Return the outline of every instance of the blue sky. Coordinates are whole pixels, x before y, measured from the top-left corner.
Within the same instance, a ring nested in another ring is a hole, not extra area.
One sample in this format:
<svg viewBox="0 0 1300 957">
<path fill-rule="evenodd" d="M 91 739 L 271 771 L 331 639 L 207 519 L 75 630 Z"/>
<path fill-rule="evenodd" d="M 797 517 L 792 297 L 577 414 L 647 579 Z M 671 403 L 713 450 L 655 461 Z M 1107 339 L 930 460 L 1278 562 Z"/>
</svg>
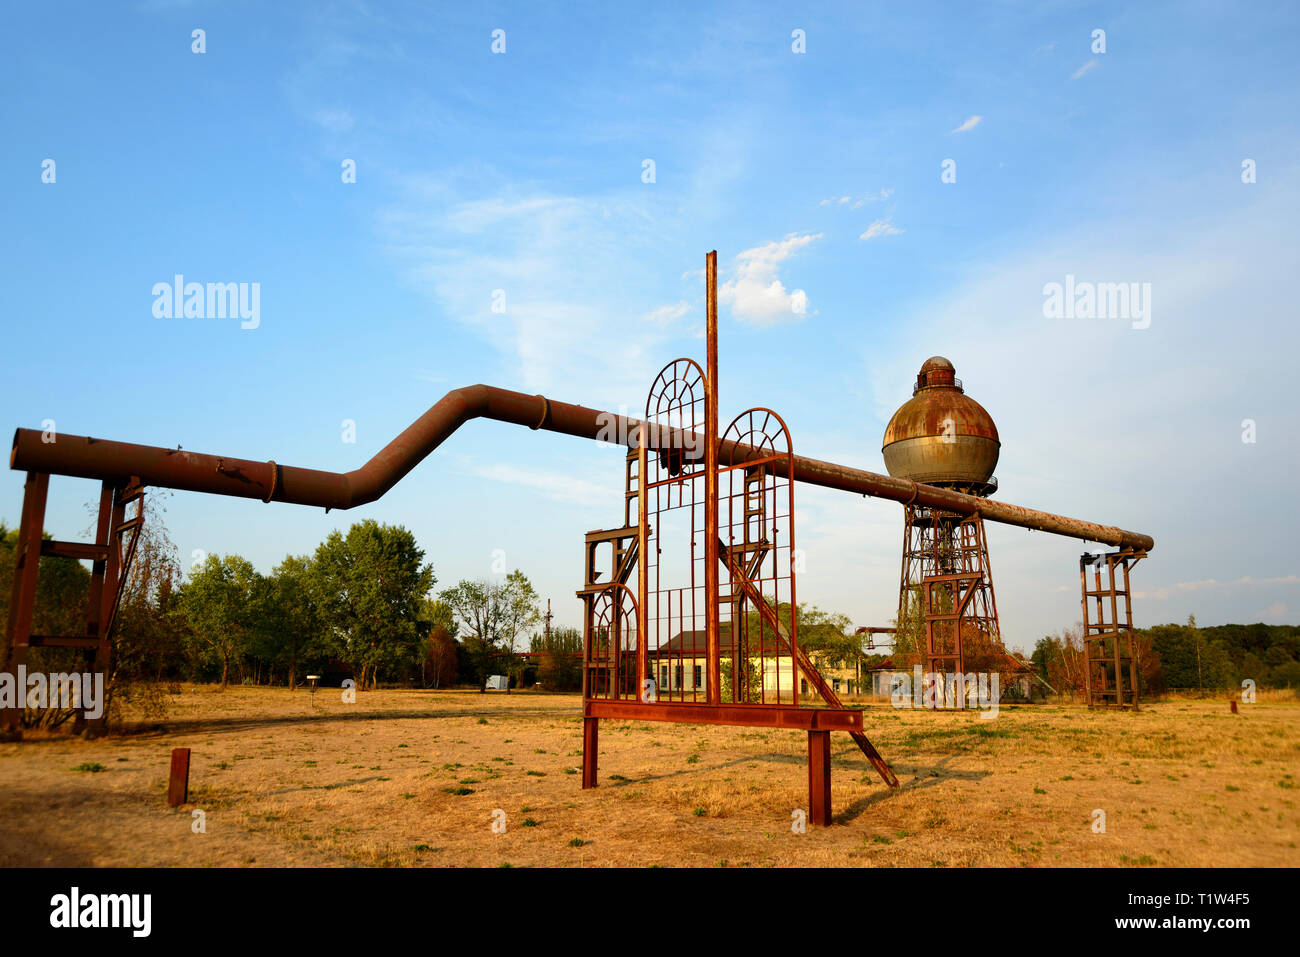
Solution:
<svg viewBox="0 0 1300 957">
<path fill-rule="evenodd" d="M 0 424 L 58 430 L 340 471 L 358 466 L 449 389 L 476 381 L 635 414 L 657 369 L 679 354 L 703 359 L 703 254 L 718 249 L 722 284 L 720 397 L 723 421 L 753 404 L 779 410 L 800 453 L 883 472 L 879 438 L 926 356 L 943 353 L 1001 428 L 1000 499 L 1153 534 L 1158 546 L 1135 574 L 1137 622 L 1300 621 L 1300 572 L 1291 499 L 1300 458 L 1295 379 L 1300 143 L 1295 63 L 1300 17 L 1290 4 L 853 4 L 809 14 L 797 3 L 611 5 L 159 2 L 129 5 L 33 3 L 10 9 L 0 47 L 6 372 Z M 380 502 L 344 513 L 177 493 L 168 502 L 167 525 L 182 554 L 242 552 L 265 571 L 286 554 L 309 552 L 332 529 L 369 516 L 413 529 L 443 585 L 490 574 L 494 549 L 532 578 L 564 624 L 580 624 L 581 534 L 620 521 L 621 454 L 591 443 L 482 421 L 462 431 Z M 896 603 L 902 512 L 897 505 L 800 487 L 798 537 L 808 556 L 799 596 L 865 624 L 887 624 Z M 992 525 L 992 561 L 1004 634 L 1016 648 L 1078 620 L 1077 541 Z M 1151 283 L 1151 323 L 1044 317 L 1043 286 L 1066 279 Z M 152 287 L 181 273 L 190 281 L 259 283 L 261 321 L 154 317 Z M 46 527 L 60 538 L 82 536 L 93 484 L 55 478 Z M 0 475 L 0 518 L 17 523 L 22 476 Z M 356 443 L 342 442 L 342 420 L 356 421 Z M 356 183 L 342 183 L 343 161 L 356 161 Z M 43 160 L 55 160 L 55 183 L 42 182 Z"/>
</svg>

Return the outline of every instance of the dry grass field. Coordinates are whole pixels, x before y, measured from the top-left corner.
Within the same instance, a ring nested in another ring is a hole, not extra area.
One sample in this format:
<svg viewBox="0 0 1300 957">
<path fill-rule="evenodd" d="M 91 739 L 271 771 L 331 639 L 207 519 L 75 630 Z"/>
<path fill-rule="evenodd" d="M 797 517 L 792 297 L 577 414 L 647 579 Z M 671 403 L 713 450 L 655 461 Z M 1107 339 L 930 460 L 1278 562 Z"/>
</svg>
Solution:
<svg viewBox="0 0 1300 957">
<path fill-rule="evenodd" d="M 1138 714 L 1089 712 L 1077 704 L 1004 708 L 996 719 L 868 707 L 867 732 L 895 769 L 903 787 L 890 793 L 846 735 L 834 735 L 833 826 L 793 833 L 791 812 L 807 803 L 806 736 L 797 732 L 683 725 L 601 722 L 600 788 L 583 792 L 579 786 L 581 726 L 577 696 L 456 692 L 385 691 L 359 694 L 357 704 L 343 704 L 339 690 L 304 691 L 184 686 L 160 723 L 97 740 L 30 734 L 22 744 L 0 744 L 0 865 L 90 866 L 846 866 L 1295 866 L 1300 864 L 1300 702 L 1292 695 L 1267 696 L 1233 716 L 1225 699 L 1151 703 Z M 171 748 L 192 747 L 190 805 L 174 810 L 164 802 Z M 1093 809 L 1106 811 L 1106 833 L 1093 833 Z M 492 833 L 493 811 L 505 811 L 505 833 Z M 206 833 L 193 833 L 195 809 L 204 811 Z"/>
</svg>

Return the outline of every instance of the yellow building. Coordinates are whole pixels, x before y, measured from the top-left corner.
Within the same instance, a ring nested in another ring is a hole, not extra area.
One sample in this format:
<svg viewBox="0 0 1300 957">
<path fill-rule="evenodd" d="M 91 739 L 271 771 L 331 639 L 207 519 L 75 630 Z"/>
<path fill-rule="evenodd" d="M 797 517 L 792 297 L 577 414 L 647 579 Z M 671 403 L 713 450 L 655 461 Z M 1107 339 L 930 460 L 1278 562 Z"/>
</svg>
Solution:
<svg viewBox="0 0 1300 957">
<path fill-rule="evenodd" d="M 705 629 L 680 632 L 669 641 L 648 652 L 650 675 L 655 682 L 658 694 L 664 697 L 704 698 L 707 691 L 707 637 Z M 756 663 L 756 670 L 751 676 L 751 683 L 757 682 L 770 695 L 790 698 L 798 669 L 789 654 L 779 655 L 775 646 Z M 861 685 L 856 667 L 828 661 L 815 651 L 809 657 L 836 693 L 854 694 Z M 723 623 L 720 628 L 720 651 L 725 686 L 736 650 L 729 624 Z M 815 695 L 804 676 L 798 675 L 800 696 Z"/>
</svg>

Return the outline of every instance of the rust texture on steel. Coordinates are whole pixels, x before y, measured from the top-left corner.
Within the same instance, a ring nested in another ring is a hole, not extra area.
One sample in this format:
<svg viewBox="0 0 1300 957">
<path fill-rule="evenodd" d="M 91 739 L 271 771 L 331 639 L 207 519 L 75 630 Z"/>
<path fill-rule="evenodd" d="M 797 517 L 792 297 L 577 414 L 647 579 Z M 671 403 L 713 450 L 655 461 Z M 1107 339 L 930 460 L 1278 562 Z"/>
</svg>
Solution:
<svg viewBox="0 0 1300 957">
<path fill-rule="evenodd" d="M 1000 454 L 999 434 L 992 417 L 978 402 L 966 395 L 951 363 L 943 357 L 934 356 L 922 365 L 912 397 L 897 410 L 889 422 L 882 440 L 882 455 L 890 475 L 968 492 L 988 494 L 997 487 L 992 476 Z"/>
<path fill-rule="evenodd" d="M 94 543 L 42 540 L 50 474 L 30 471 L 26 477 L 6 629 L 7 647 L 5 670 L 13 672 L 28 663 L 30 648 L 66 648 L 80 651 L 86 670 L 106 674 L 111 670 L 111 632 L 137 548 L 144 519 L 144 490 L 137 480 L 102 481 Z M 33 633 L 41 557 L 91 561 L 84 625 L 78 635 Z M 7 736 L 20 737 L 23 708 L 19 702 L 0 713 L 0 727 Z M 83 709 L 77 709 L 73 730 L 97 733 L 103 729 L 106 717 L 87 718 Z M 126 509 L 133 501 L 136 505 L 134 517 L 126 519 Z"/>
<path fill-rule="evenodd" d="M 704 501 L 705 521 L 704 560 L 706 603 L 706 623 L 708 660 L 707 689 L 709 704 L 721 704 L 720 671 L 721 654 L 720 637 L 718 550 L 716 532 L 718 525 L 718 384 L 717 253 L 711 250 L 706 257 L 706 354 L 707 376 L 705 383 L 705 450 Z M 694 521 L 692 517 L 691 525 L 692 545 L 694 549 Z M 648 514 L 647 505 L 642 502 L 642 516 Z"/>
<path fill-rule="evenodd" d="M 1084 554 L 1080 559 L 1082 617 L 1085 658 L 1085 690 L 1089 708 L 1112 705 L 1140 710 L 1138 668 L 1134 645 L 1129 568 L 1146 555 L 1131 549 L 1122 549 L 1115 552 L 1100 554 Z M 1091 589 L 1088 574 L 1090 566 L 1094 571 Z"/>
<path fill-rule="evenodd" d="M 168 805 L 177 807 L 188 803 L 189 774 L 191 754 L 191 748 L 174 748 L 171 754 L 168 795 Z"/>
<path fill-rule="evenodd" d="M 967 644 L 977 638 L 978 648 L 1003 650 L 984 525 L 979 515 L 965 516 L 907 505 L 905 513 L 902 572 L 900 577 L 899 620 L 922 619 L 927 675 L 966 674 Z M 948 705 L 962 710 L 966 703 L 964 694 Z"/>
<path fill-rule="evenodd" d="M 621 442 L 634 449 L 640 421 L 594 409 L 484 385 L 475 385 L 451 391 L 361 468 L 343 474 L 258 461 L 62 434 L 52 443 L 43 442 L 41 430 L 16 429 L 11 454 L 11 468 L 32 472 L 111 480 L 136 476 L 146 485 L 337 509 L 352 508 L 378 499 L 465 423 L 479 417 L 588 439 Z M 983 498 L 944 488 L 796 455 L 789 466 L 795 481 L 942 510 L 1123 548 L 1152 551 L 1155 541 L 1148 535 Z M 759 450 L 728 450 L 724 444 L 719 446 L 719 455 L 761 457 Z M 698 438 L 676 440 L 679 447 L 700 445 Z"/>
</svg>

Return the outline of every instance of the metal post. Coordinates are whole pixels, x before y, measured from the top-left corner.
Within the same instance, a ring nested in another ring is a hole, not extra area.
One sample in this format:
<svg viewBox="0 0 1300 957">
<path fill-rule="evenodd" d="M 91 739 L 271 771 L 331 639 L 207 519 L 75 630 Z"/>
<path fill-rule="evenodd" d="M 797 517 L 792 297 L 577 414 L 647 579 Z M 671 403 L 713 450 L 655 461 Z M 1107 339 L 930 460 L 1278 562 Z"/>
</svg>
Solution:
<svg viewBox="0 0 1300 957">
<path fill-rule="evenodd" d="M 809 730 L 808 751 L 810 820 L 814 825 L 827 826 L 831 823 L 831 778 L 830 755 L 830 732 L 823 730 Z"/>
<path fill-rule="evenodd" d="M 1129 560 L 1127 556 L 1122 566 L 1123 570 L 1126 617 L 1126 627 L 1129 643 L 1129 656 L 1132 702 L 1133 711 L 1140 711 L 1139 698 L 1139 681 L 1132 620 L 1132 599 L 1129 575 Z"/>
<path fill-rule="evenodd" d="M 583 723 L 583 752 L 582 789 L 596 788 L 597 784 L 598 758 L 598 718 L 584 716 Z"/>
<path fill-rule="evenodd" d="M 14 568 L 7 628 L 8 654 L 7 670 L 13 674 L 16 687 L 14 707 L 5 709 L 0 717 L 0 728 L 5 734 L 16 738 L 21 736 L 26 687 L 17 687 L 18 667 L 26 665 L 33 620 L 43 527 L 49 480 L 49 474 L 29 472 L 26 479 L 18 539 L 14 553 Z"/>
<path fill-rule="evenodd" d="M 1085 693 L 1088 708 L 1093 709 L 1093 687 L 1091 647 L 1089 642 L 1090 628 L 1088 603 L 1087 570 L 1088 566 L 1082 557 L 1080 563 L 1081 587 L 1082 624 L 1083 662 Z"/>
<path fill-rule="evenodd" d="M 107 682 L 108 658 L 108 636 L 103 629 L 102 608 L 106 561 L 106 557 L 92 561 L 91 575 L 86 612 L 85 636 L 98 640 L 95 649 L 86 656 L 92 671 L 104 674 Z M 95 544 L 107 550 L 112 546 L 112 513 L 116 489 L 110 481 L 102 481 L 95 539 Z M 84 710 L 79 710 L 74 719 L 73 732 L 79 733 L 85 730 L 87 722 Z"/>
<path fill-rule="evenodd" d="M 174 807 L 178 807 L 189 802 L 190 796 L 190 748 L 172 748 L 172 764 L 171 775 L 167 782 L 167 803 Z"/>
<path fill-rule="evenodd" d="M 638 699 L 644 701 L 646 697 L 646 682 L 648 678 L 648 630 L 646 620 L 648 604 L 648 513 L 646 484 L 647 456 L 647 442 L 646 427 L 644 423 L 638 427 L 637 460 L 638 536 L 637 543 L 637 684 L 636 695 Z M 657 686 L 654 700 L 658 700 Z"/>
<path fill-rule="evenodd" d="M 1116 582 L 1115 569 L 1118 559 L 1118 555 L 1108 555 L 1106 559 L 1108 588 L 1111 608 L 1111 620 L 1114 633 L 1113 638 L 1113 657 L 1115 673 L 1115 693 L 1117 706 L 1122 709 L 1124 705 L 1124 678 L 1121 652 L 1122 648 L 1122 640 L 1121 629 L 1118 612 L 1118 597 L 1116 593 Z"/>
<path fill-rule="evenodd" d="M 705 550 L 706 632 L 708 673 L 707 702 L 718 706 L 721 702 L 719 582 L 718 519 L 718 392 L 717 252 L 713 250 L 706 255 L 707 371 L 705 387 Z"/>
</svg>

